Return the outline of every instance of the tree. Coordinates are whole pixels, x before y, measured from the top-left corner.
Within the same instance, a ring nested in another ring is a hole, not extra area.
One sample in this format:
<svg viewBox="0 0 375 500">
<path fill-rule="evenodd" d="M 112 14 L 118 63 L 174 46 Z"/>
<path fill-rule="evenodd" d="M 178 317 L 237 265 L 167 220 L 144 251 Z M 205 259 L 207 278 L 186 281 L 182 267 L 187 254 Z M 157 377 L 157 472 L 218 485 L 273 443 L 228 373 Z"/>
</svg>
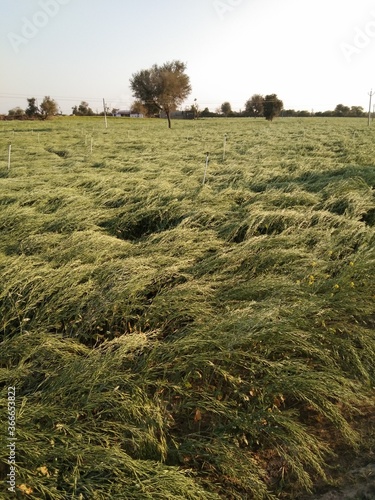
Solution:
<svg viewBox="0 0 375 500">
<path fill-rule="evenodd" d="M 349 114 L 349 116 L 357 117 L 361 117 L 365 116 L 365 113 L 363 107 L 359 106 L 351 106 Z"/>
<path fill-rule="evenodd" d="M 245 104 L 245 113 L 247 116 L 256 117 L 254 118 L 263 116 L 264 106 L 264 98 L 262 95 L 258 94 L 254 94 Z"/>
<path fill-rule="evenodd" d="M 334 116 L 340 117 L 344 117 L 349 115 L 350 109 L 349 107 L 342 104 L 338 104 L 335 109 L 334 112 Z"/>
<path fill-rule="evenodd" d="M 29 118 L 33 118 L 39 116 L 40 112 L 38 107 L 36 103 L 36 98 L 32 97 L 34 98 L 29 98 L 27 99 L 28 103 L 28 106 L 25 112 L 28 117 Z"/>
<path fill-rule="evenodd" d="M 307 110 L 299 110 L 296 112 L 296 116 L 299 117 L 308 117 L 312 116 L 312 113 Z"/>
<path fill-rule="evenodd" d="M 134 97 L 142 102 L 144 106 L 158 109 L 166 114 L 168 121 L 168 127 L 171 128 L 170 114 L 186 99 L 191 92 L 190 80 L 188 76 L 185 72 L 186 66 L 183 62 L 176 60 L 166 63 L 161 66 L 154 65 L 149 69 L 143 70 L 133 74 L 130 80 L 130 86 Z"/>
<path fill-rule="evenodd" d="M 208 107 L 207 107 L 203 109 L 204 110 L 200 112 L 200 117 L 211 117 L 215 114 L 211 112 L 210 112 Z"/>
<path fill-rule="evenodd" d="M 225 117 L 228 117 L 232 112 L 231 104 L 229 102 L 225 102 L 221 105 L 220 109 L 222 113 L 223 113 Z"/>
<path fill-rule="evenodd" d="M 81 103 L 78 108 L 78 110 L 81 114 L 83 116 L 93 116 L 94 114 L 93 110 L 90 108 L 88 103 L 84 101 L 81 101 Z"/>
<path fill-rule="evenodd" d="M 197 99 L 194 99 L 194 104 L 190 104 L 192 105 L 186 107 L 185 110 L 185 116 L 190 118 L 193 117 L 194 119 L 194 120 L 199 118 L 200 114 L 199 106 L 197 102 Z"/>
<path fill-rule="evenodd" d="M 74 106 L 72 109 L 72 114 L 78 116 L 93 116 L 94 114 L 93 110 L 90 108 L 88 103 L 84 101 L 81 101 L 80 105 L 77 107 L 78 106 Z"/>
<path fill-rule="evenodd" d="M 45 96 L 40 106 L 41 114 L 42 119 L 47 119 L 53 116 L 55 116 L 58 112 L 58 105 L 55 100 L 51 99 L 51 97 L 49 96 Z"/>
<path fill-rule="evenodd" d="M 276 94 L 272 94 L 270 95 L 266 95 L 264 99 L 263 112 L 264 116 L 267 120 L 272 121 L 274 117 L 275 117 L 279 116 L 281 111 L 283 108 L 283 102 L 279 99 L 278 99 Z"/>
<path fill-rule="evenodd" d="M 150 115 L 149 113 L 149 109 L 145 106 L 143 104 L 140 100 L 135 100 L 132 104 L 130 110 L 131 113 L 134 114 L 141 114 L 145 116 L 153 116 L 153 114 Z"/>
<path fill-rule="evenodd" d="M 18 107 L 16 107 L 8 111 L 8 116 L 19 119 L 24 117 L 25 113 L 25 112 L 22 108 Z"/>
</svg>

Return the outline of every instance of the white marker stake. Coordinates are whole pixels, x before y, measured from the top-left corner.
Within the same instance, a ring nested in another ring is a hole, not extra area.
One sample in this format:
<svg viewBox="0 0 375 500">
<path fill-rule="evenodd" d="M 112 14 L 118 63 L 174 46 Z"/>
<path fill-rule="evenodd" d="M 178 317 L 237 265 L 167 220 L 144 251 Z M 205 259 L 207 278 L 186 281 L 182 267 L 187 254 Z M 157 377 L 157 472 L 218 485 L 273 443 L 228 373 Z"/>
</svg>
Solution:
<svg viewBox="0 0 375 500">
<path fill-rule="evenodd" d="M 209 161 L 209 152 L 207 152 L 206 155 L 206 162 L 205 167 L 203 180 L 202 185 L 206 184 L 205 183 L 206 177 Z"/>
<path fill-rule="evenodd" d="M 91 141 L 90 150 L 91 154 L 93 151 L 93 139 L 91 136 Z"/>
<path fill-rule="evenodd" d="M 107 118 L 106 111 L 106 107 L 105 100 L 103 97 L 104 116 L 105 122 L 105 126 L 106 130 L 108 127 Z"/>
<path fill-rule="evenodd" d="M 11 160 L 11 144 L 9 144 L 8 151 L 8 171 L 10 170 Z"/>
</svg>

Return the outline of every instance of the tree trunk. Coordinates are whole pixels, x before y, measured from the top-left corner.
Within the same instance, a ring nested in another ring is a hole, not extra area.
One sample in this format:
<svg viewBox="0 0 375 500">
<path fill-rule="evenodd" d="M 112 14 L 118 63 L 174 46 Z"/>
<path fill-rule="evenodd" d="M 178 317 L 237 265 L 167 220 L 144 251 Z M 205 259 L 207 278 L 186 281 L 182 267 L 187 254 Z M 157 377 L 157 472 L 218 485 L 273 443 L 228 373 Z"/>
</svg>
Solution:
<svg viewBox="0 0 375 500">
<path fill-rule="evenodd" d="M 169 111 L 166 111 L 166 113 L 168 121 L 168 126 L 169 130 L 171 128 L 171 124 L 170 113 Z"/>
</svg>

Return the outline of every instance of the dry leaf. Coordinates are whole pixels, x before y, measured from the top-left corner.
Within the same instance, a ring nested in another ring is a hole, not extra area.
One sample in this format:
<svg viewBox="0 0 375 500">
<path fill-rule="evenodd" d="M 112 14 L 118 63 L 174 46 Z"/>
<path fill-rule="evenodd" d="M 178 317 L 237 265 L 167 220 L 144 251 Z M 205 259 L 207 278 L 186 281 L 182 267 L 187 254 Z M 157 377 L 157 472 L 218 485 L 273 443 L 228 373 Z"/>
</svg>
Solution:
<svg viewBox="0 0 375 500">
<path fill-rule="evenodd" d="M 48 471 L 47 467 L 43 466 L 36 469 L 43 475 L 49 477 L 50 475 Z"/>
<path fill-rule="evenodd" d="M 31 488 L 24 484 L 21 484 L 18 488 L 21 492 L 27 495 L 31 495 L 33 492 L 32 488 Z"/>
<path fill-rule="evenodd" d="M 195 413 L 194 421 L 197 422 L 202 420 L 202 415 L 200 410 L 198 408 Z"/>
</svg>

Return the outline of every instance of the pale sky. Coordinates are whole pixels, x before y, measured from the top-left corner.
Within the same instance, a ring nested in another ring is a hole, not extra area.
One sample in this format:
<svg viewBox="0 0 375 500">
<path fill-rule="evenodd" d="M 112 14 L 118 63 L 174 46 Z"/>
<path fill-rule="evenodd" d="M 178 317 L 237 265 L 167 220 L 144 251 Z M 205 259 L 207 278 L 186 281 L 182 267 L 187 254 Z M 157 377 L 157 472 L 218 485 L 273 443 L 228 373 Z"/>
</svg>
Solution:
<svg viewBox="0 0 375 500">
<path fill-rule="evenodd" d="M 363 0 L 0 0 L 0 114 L 16 106 L 27 108 L 26 97 L 36 97 L 40 101 L 46 94 L 55 99 L 64 113 L 71 113 L 71 108 L 85 99 L 93 109 L 101 111 L 103 97 L 110 107 L 129 108 L 133 100 L 129 86 L 129 79 L 134 72 L 175 59 L 185 61 L 193 90 L 183 107 L 192 104 L 195 97 L 201 109 L 207 106 L 212 111 L 228 100 L 236 111 L 244 108 L 245 101 L 255 93 L 263 94 L 276 93 L 286 108 L 322 111 L 334 108 L 338 104 L 363 106 L 367 111 L 370 89 L 375 87 L 375 1 Z"/>
</svg>

